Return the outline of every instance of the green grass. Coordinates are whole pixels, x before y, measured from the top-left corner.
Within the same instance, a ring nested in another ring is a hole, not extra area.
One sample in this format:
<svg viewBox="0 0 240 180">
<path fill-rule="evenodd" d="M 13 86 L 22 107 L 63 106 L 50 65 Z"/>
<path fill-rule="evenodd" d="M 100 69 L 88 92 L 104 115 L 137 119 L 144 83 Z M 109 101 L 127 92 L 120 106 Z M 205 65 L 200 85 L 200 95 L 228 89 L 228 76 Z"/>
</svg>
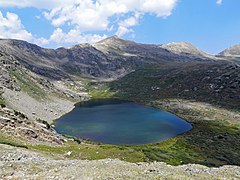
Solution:
<svg viewBox="0 0 240 180">
<path fill-rule="evenodd" d="M 110 88 L 105 85 L 97 86 L 92 86 L 88 84 L 88 85 L 85 86 L 85 87 L 87 90 L 91 98 L 95 99 L 106 98 L 110 98 L 114 96 L 114 93 L 112 92 L 110 92 Z"/>
<path fill-rule="evenodd" d="M 205 157 L 203 153 L 194 146 L 189 144 L 186 142 L 180 137 L 175 137 L 160 143 L 147 145 L 137 146 L 133 148 L 139 151 L 142 151 L 149 160 L 150 161 L 156 161 L 165 162 L 172 165 L 177 165 L 189 163 L 201 163 L 204 161 Z"/>
<path fill-rule="evenodd" d="M 136 151 L 133 150 L 128 148 L 116 146 L 108 145 L 87 144 L 78 144 L 75 142 L 67 142 L 62 146 L 58 146 L 54 147 L 54 146 L 39 145 L 33 146 L 29 146 L 29 148 L 51 155 L 63 155 L 68 152 L 72 152 L 73 153 L 69 156 L 66 157 L 77 159 L 81 159 L 86 160 L 84 159 L 92 160 L 96 160 L 108 158 L 116 158 L 130 162 L 140 162 L 144 161 L 145 156 L 142 152 Z"/>
<path fill-rule="evenodd" d="M 25 148 L 27 149 L 28 147 L 18 139 L 17 139 L 13 137 L 4 135 L 0 133 L 0 144 L 4 144 L 16 147 Z"/>
<path fill-rule="evenodd" d="M 0 105 L 2 108 L 6 107 L 6 103 L 4 99 L 0 96 Z"/>
<path fill-rule="evenodd" d="M 65 157 L 73 159 L 92 160 L 96 160 L 110 158 L 116 159 L 117 158 L 125 161 L 132 162 L 141 162 L 145 161 L 145 156 L 142 152 L 138 151 L 136 151 L 128 147 L 111 145 L 92 143 L 92 142 L 80 144 L 78 142 L 69 140 L 70 141 L 66 142 L 62 145 L 55 145 L 57 144 L 47 145 L 41 144 L 37 145 L 33 145 L 28 142 L 20 137 L 8 136 L 1 133 L 0 134 L 0 144 L 4 144 L 16 147 L 24 148 L 39 152 L 56 158 L 59 157 Z M 66 156 L 65 153 L 69 152 L 70 151 L 72 152 L 70 156 Z M 72 137 L 68 138 L 72 139 Z"/>
<path fill-rule="evenodd" d="M 27 93 L 32 97 L 38 100 L 42 100 L 47 98 L 47 93 L 37 85 L 36 84 L 28 75 L 23 72 L 19 71 L 11 71 L 11 76 L 15 77 L 21 89 L 22 90 Z"/>
</svg>

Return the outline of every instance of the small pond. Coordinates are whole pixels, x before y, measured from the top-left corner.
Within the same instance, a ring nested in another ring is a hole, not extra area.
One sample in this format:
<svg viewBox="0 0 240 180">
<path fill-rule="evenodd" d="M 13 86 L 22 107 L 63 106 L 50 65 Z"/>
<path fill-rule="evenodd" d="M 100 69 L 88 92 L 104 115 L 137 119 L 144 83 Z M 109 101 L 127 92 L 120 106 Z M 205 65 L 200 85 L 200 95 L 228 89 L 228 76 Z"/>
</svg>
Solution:
<svg viewBox="0 0 240 180">
<path fill-rule="evenodd" d="M 78 104 L 71 112 L 63 116 L 55 121 L 55 128 L 58 133 L 64 134 L 81 138 L 85 138 L 95 142 L 99 142 L 108 144 L 125 145 L 138 145 L 159 142 L 173 137 L 184 132 L 188 131 L 193 127 L 189 123 L 185 121 L 173 114 L 163 111 L 159 109 L 131 102 L 113 99 L 101 99 L 97 100 L 92 100 Z"/>
</svg>

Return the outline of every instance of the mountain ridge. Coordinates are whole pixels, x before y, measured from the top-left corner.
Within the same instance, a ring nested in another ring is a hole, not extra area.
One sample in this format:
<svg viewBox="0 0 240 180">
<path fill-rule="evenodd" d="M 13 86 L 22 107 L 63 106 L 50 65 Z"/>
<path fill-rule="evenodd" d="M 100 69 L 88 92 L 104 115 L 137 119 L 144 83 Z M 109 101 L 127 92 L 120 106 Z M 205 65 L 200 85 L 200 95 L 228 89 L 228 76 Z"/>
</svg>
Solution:
<svg viewBox="0 0 240 180">
<path fill-rule="evenodd" d="M 96 44 L 100 44 L 104 43 L 108 41 L 109 42 L 123 42 L 133 44 L 145 45 L 152 46 L 156 46 L 165 47 L 163 48 L 169 47 L 172 45 L 176 46 L 177 45 L 181 46 L 183 44 L 188 45 L 193 47 L 199 51 L 209 55 L 220 55 L 218 54 L 224 55 L 225 52 L 236 48 L 238 50 L 237 55 L 239 55 L 240 54 L 239 50 L 240 46 L 240 44 L 236 44 L 229 47 L 225 49 L 220 52 L 215 54 L 206 52 L 196 47 L 193 43 L 186 41 L 175 41 L 165 44 L 160 44 L 146 43 L 142 43 L 124 39 L 121 38 L 116 35 L 114 35 L 93 43 L 82 43 L 76 44 L 68 47 L 60 46 L 62 47 L 53 48 L 49 48 L 43 47 L 39 45 L 29 42 L 25 40 L 15 39 L 8 39 L 0 38 L 0 42 L 2 41 L 6 41 L 10 43 L 19 44 L 17 43 L 23 44 L 23 43 L 31 45 L 36 47 L 39 48 L 47 50 L 55 50 L 64 48 L 65 49 L 70 49 L 76 46 L 85 46 L 83 45 L 89 46 L 93 46 Z M 231 55 L 236 55 L 234 54 L 228 54 Z M 181 47 L 180 48 L 181 50 Z"/>
<path fill-rule="evenodd" d="M 27 68 L 41 74 L 42 69 L 48 69 L 50 77 L 53 76 L 52 69 L 58 69 L 60 74 L 66 72 L 71 75 L 81 74 L 83 76 L 97 78 L 117 78 L 130 72 L 135 69 L 150 65 L 173 62 L 198 61 L 211 61 L 217 59 L 213 56 L 205 56 L 200 53 L 186 54 L 182 53 L 178 54 L 163 48 L 158 45 L 143 44 L 118 38 L 117 35 L 92 44 L 84 43 L 86 44 L 80 44 L 67 48 L 62 47 L 55 49 L 51 49 L 43 48 L 34 44 L 29 43 L 26 41 L 6 39 L 0 39 L 0 52 L 1 52 L 19 59 Z"/>
</svg>

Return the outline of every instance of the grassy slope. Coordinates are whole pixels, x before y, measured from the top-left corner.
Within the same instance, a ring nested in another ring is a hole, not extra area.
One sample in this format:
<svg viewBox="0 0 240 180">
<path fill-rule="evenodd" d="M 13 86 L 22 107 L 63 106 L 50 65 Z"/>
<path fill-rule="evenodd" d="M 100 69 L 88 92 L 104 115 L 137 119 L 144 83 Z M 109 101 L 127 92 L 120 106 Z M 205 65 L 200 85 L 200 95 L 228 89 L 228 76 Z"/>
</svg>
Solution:
<svg viewBox="0 0 240 180">
<path fill-rule="evenodd" d="M 110 92 L 110 88 L 106 86 L 101 84 L 100 85 L 97 83 L 95 83 L 88 81 L 85 82 L 85 87 L 90 97 L 94 99 L 95 97 L 96 99 L 103 98 L 110 98 L 114 96 L 114 93 L 112 92 Z"/>
<path fill-rule="evenodd" d="M 25 149 L 29 148 L 25 145 L 24 141 L 21 140 L 21 139 L 13 137 L 0 133 L 0 144 L 4 144 L 16 147 L 27 148 Z"/>
<path fill-rule="evenodd" d="M 31 150 L 43 153 L 47 155 L 52 156 L 56 158 L 65 158 L 65 157 L 73 159 L 81 159 L 96 160 L 100 159 L 111 158 L 115 159 L 116 158 L 130 162 L 141 162 L 146 160 L 146 158 L 143 152 L 137 151 L 132 148 L 129 147 L 110 145 L 93 143 L 89 142 L 84 142 L 80 144 L 76 141 L 72 141 L 71 137 L 68 138 L 68 141 L 61 145 L 54 144 L 50 145 L 47 145 L 43 143 L 32 145 L 32 143 L 28 140 L 18 137 L 9 136 L 5 134 L 0 133 L 0 144 L 5 144 L 17 147 L 25 148 Z M 66 153 L 71 151 L 71 155 L 67 156 Z"/>
<path fill-rule="evenodd" d="M 164 108 L 174 113 L 184 119 L 190 122 L 193 126 L 192 130 L 177 137 L 187 144 L 195 147 L 197 151 L 196 152 L 204 155 L 204 159 L 200 164 L 211 166 L 217 166 L 226 164 L 230 164 L 239 165 L 240 159 L 238 155 L 240 153 L 240 149 L 238 145 L 240 137 L 240 123 L 236 121 L 235 116 L 231 117 L 231 112 L 222 109 L 199 103 L 197 102 L 195 106 L 191 105 L 194 103 L 189 103 L 183 100 L 179 100 L 175 103 L 170 101 L 168 108 Z M 179 104 L 186 104 L 192 108 L 178 108 Z M 154 106 L 162 109 L 165 107 L 161 105 L 156 105 L 152 104 Z M 195 161 L 198 161 L 198 158 L 196 157 Z"/>
<path fill-rule="evenodd" d="M 32 149 L 52 155 L 55 154 L 59 155 L 63 155 L 68 152 L 71 152 L 71 155 L 66 157 L 71 158 L 94 160 L 109 158 L 113 158 L 114 159 L 116 158 L 130 162 L 140 162 L 145 161 L 145 156 L 142 152 L 138 151 L 136 151 L 130 148 L 111 145 L 103 145 L 87 143 L 81 144 L 77 144 L 73 142 L 66 142 L 61 148 L 57 146 L 56 147 L 44 146 L 46 145 L 28 146 Z"/>
<path fill-rule="evenodd" d="M 240 104 L 240 84 L 239 86 L 240 78 L 239 76 L 240 72 L 240 68 L 235 67 L 230 64 L 218 63 L 199 63 L 197 64 L 175 64 L 166 66 L 149 68 L 138 70 L 126 76 L 121 79 L 110 84 L 111 90 L 118 92 L 116 95 L 122 98 L 129 98 L 140 101 L 143 100 L 166 99 L 178 98 L 183 99 L 209 103 L 222 106 L 226 108 L 237 109 L 239 110 Z"/>
<path fill-rule="evenodd" d="M 227 66 L 220 64 L 220 66 L 200 64 L 198 65 L 185 67 L 177 66 L 145 69 L 139 70 L 117 81 L 110 84 L 111 90 L 116 93 L 115 96 L 123 99 L 127 99 L 146 104 L 169 111 L 192 123 L 193 127 L 191 131 L 166 141 L 167 142 L 151 145 L 146 145 L 140 148 L 150 160 L 155 160 L 164 161 L 172 164 L 189 163 L 198 163 L 211 166 L 217 166 L 225 164 L 231 164 L 240 165 L 240 159 L 238 155 L 240 154 L 239 142 L 240 136 L 240 123 L 236 121 L 240 117 L 231 117 L 231 111 L 226 109 L 234 109 L 232 113 L 239 114 L 239 89 L 226 88 L 222 92 L 218 93 L 206 87 L 215 78 L 222 75 L 216 73 L 222 68 L 222 73 L 228 73 L 229 70 L 224 68 Z M 191 104 L 196 101 L 199 101 L 214 104 L 215 107 L 204 103 Z M 202 80 L 207 76 L 211 77 L 209 81 L 205 82 Z M 232 72 L 233 74 L 238 72 L 238 69 Z M 225 107 L 223 109 L 216 107 L 219 106 Z M 211 75 L 205 73 L 211 71 Z M 153 103 L 158 100 L 161 103 Z M 227 84 L 223 78 L 223 83 Z M 228 97 L 230 95 L 236 98 Z M 182 106 L 184 103 L 186 107 Z"/>
</svg>

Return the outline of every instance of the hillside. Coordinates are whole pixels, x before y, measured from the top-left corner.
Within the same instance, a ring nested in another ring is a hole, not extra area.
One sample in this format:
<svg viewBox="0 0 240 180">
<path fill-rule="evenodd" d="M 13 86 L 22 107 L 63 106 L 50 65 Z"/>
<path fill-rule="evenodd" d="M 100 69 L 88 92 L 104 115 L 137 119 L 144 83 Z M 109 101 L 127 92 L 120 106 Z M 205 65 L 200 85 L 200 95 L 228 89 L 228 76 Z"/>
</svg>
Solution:
<svg viewBox="0 0 240 180">
<path fill-rule="evenodd" d="M 112 83 L 111 86 L 113 90 L 118 92 L 117 95 L 128 98 L 129 97 L 136 99 L 145 99 L 152 100 L 156 99 L 175 98 L 191 100 L 214 104 L 227 108 L 239 109 L 240 105 L 240 66 L 237 64 L 231 64 L 221 62 L 223 63 L 194 63 L 186 64 L 178 63 L 165 66 L 151 67 L 137 70 L 122 78 Z"/>
<path fill-rule="evenodd" d="M 233 164 L 240 160 L 236 155 L 240 153 L 237 143 L 240 135 L 239 128 L 240 86 L 240 66 L 227 63 L 216 63 L 180 64 L 179 63 L 168 66 L 164 66 L 141 69 L 134 72 L 116 81 L 107 84 L 111 91 L 115 92 L 115 96 L 123 99 L 130 100 L 166 110 L 172 112 L 180 117 L 188 120 L 194 127 L 192 131 L 179 136 L 179 141 L 176 145 L 182 141 L 194 147 L 199 150 L 198 155 L 203 154 L 207 156 L 204 161 L 198 163 L 206 165 L 214 163 Z M 157 152 L 162 151 L 155 147 L 155 151 L 151 151 L 152 155 L 162 160 L 162 156 Z M 232 109 L 234 111 L 228 111 Z M 201 159 L 200 157 L 195 159 Z"/>
</svg>

